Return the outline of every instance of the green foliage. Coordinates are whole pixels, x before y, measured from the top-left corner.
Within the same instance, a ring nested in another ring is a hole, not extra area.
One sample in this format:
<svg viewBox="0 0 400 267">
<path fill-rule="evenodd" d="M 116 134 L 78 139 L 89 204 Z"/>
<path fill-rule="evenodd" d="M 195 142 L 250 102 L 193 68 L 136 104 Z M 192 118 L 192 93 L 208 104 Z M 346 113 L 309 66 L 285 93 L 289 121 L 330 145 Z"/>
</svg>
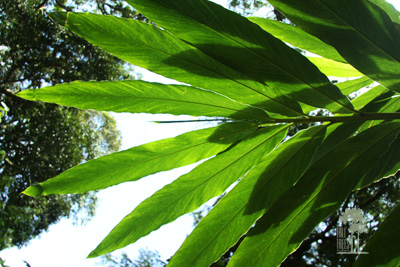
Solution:
<svg viewBox="0 0 400 267">
<path fill-rule="evenodd" d="M 249 20 L 206 0 L 128 0 L 131 5 L 156 24 L 90 14 L 72 13 L 55 13 L 51 15 L 55 20 L 92 43 L 129 62 L 187 84 L 183 86 L 165 86 L 153 83 L 114 82 L 116 90 L 111 90 L 111 83 L 97 82 L 83 83 L 79 82 L 19 93 L 20 97 L 100 110 L 197 115 L 201 113 L 209 117 L 225 117 L 230 121 L 216 127 L 184 134 L 175 138 L 158 141 L 91 161 L 27 189 L 25 195 L 40 195 L 81 193 L 139 179 L 156 172 L 172 169 L 211 157 L 191 171 L 165 187 L 143 202 L 130 214 L 122 220 L 89 256 L 98 256 L 130 244 L 183 214 L 193 211 L 214 196 L 225 194 L 198 225 L 169 262 L 170 266 L 209 266 L 241 241 L 227 266 L 278 266 L 305 241 L 313 230 L 330 215 L 336 213 L 348 196 L 360 192 L 368 185 L 398 172 L 400 159 L 398 155 L 400 126 L 399 86 L 400 54 L 398 25 L 391 20 L 399 14 L 382 1 L 353 0 L 274 0 L 268 1 L 299 27 L 282 25 L 259 18 Z M 400 258 L 394 227 L 399 212 L 396 207 L 371 239 L 369 257 L 384 266 L 399 262 Z M 309 59 L 285 43 L 319 54 L 323 58 Z M 352 79 L 334 84 L 328 79 L 329 74 Z M 315 125 L 292 135 L 293 127 L 300 127 L 304 124 Z M 372 214 L 388 214 L 377 207 L 367 210 Z M 355 262 L 361 266 L 365 260 L 363 255 Z M 170 104 L 175 98 L 177 106 Z"/>
</svg>

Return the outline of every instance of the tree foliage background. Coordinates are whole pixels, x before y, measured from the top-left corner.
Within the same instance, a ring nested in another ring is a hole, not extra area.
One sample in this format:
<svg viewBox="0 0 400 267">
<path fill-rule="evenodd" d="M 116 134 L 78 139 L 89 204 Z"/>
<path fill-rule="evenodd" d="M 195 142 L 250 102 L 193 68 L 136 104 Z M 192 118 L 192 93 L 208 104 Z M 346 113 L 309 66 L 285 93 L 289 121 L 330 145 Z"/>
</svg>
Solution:
<svg viewBox="0 0 400 267">
<path fill-rule="evenodd" d="M 202 220 L 170 261 L 169 265 L 207 266 L 216 261 L 240 241 L 240 245 L 227 257 L 229 266 L 276 266 L 281 264 L 340 264 L 397 266 L 400 262 L 396 227 L 400 214 L 397 198 L 398 187 L 396 173 L 400 166 L 398 153 L 400 125 L 398 94 L 399 90 L 400 54 L 399 12 L 382 0 L 270 0 L 271 5 L 298 27 L 262 18 L 244 18 L 208 1 L 132 0 L 128 1 L 154 24 L 91 14 L 57 12 L 50 15 L 53 19 L 94 44 L 127 61 L 186 84 L 182 85 L 167 85 L 128 80 L 112 82 L 77 82 L 21 92 L 19 97 L 99 110 L 139 113 L 164 113 L 227 118 L 219 126 L 187 133 L 174 138 L 157 141 L 85 163 L 44 182 L 29 187 L 24 193 L 31 196 L 78 193 L 102 189 L 119 183 L 138 180 L 150 174 L 194 163 L 202 159 L 209 159 L 144 201 L 118 224 L 88 257 L 95 257 L 125 246 L 198 207 L 211 198 L 220 195 L 233 186 Z M 337 212 L 357 205 L 365 209 L 371 225 L 378 228 L 364 248 L 370 254 L 362 254 L 358 258 L 321 261 L 323 254 L 311 246 L 322 245 L 321 236 L 332 238 Z M 301 124 L 311 126 L 288 137 L 288 131 Z M 327 77 L 339 77 L 348 80 L 335 84 Z M 309 57 L 298 49 L 311 52 L 322 57 Z"/>
<path fill-rule="evenodd" d="M 0 126 L 0 147 L 1 151 L 0 172 L 0 250 L 13 246 L 22 246 L 63 217 L 71 217 L 78 221 L 86 222 L 95 212 L 96 197 L 94 192 L 75 195 L 55 196 L 35 200 L 19 194 L 28 186 L 48 179 L 80 163 L 118 150 L 121 142 L 114 118 L 103 112 L 82 110 L 45 103 L 26 101 L 13 95 L 27 88 L 34 88 L 77 80 L 106 80 L 125 79 L 132 76 L 122 61 L 90 44 L 52 21 L 39 7 L 40 1 L 20 0 L 16 1 L 1 1 L 0 6 L 0 94 L 0 101 L 3 108 Z"/>
</svg>

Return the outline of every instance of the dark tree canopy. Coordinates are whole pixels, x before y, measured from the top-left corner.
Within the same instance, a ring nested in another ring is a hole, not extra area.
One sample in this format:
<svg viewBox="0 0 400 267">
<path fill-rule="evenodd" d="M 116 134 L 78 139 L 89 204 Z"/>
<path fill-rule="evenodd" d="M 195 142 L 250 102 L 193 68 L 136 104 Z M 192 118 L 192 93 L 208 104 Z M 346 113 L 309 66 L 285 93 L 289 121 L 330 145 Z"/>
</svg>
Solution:
<svg viewBox="0 0 400 267">
<path fill-rule="evenodd" d="M 13 95 L 17 92 L 29 88 L 38 88 L 49 85 L 77 80 L 106 80 L 125 79 L 131 77 L 129 70 L 120 60 L 86 42 L 86 41 L 52 22 L 39 7 L 61 8 L 47 1 L 16 0 L 18 1 L 0 1 L 0 101 L 3 109 L 0 125 L 0 227 L 1 231 L 0 242 L 0 250 L 13 246 L 22 246 L 63 217 L 72 217 L 84 221 L 94 215 L 96 199 L 94 192 L 77 195 L 53 196 L 37 199 L 33 199 L 20 194 L 29 185 L 43 181 L 60 173 L 82 162 L 119 149 L 121 139 L 113 117 L 103 112 L 81 110 L 43 103 L 26 101 Z"/>
</svg>

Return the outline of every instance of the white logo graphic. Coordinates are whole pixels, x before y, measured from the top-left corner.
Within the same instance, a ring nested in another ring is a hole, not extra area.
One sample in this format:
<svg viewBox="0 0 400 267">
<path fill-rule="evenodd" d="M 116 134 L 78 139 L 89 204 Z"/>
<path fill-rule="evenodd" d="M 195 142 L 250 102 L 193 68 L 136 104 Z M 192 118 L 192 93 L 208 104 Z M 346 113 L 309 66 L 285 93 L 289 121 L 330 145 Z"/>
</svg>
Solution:
<svg viewBox="0 0 400 267">
<path fill-rule="evenodd" d="M 341 213 L 339 217 L 339 221 L 341 222 L 341 226 L 337 226 L 337 254 L 368 254 L 368 252 L 360 252 L 360 234 L 368 231 L 362 209 L 346 209 L 345 212 Z"/>
</svg>

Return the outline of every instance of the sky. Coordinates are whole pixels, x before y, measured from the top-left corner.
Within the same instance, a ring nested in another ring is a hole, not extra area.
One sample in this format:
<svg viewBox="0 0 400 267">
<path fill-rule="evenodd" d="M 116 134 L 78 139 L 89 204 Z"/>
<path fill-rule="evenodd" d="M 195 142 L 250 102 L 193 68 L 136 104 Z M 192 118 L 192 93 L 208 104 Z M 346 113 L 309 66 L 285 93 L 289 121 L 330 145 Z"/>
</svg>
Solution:
<svg viewBox="0 0 400 267">
<path fill-rule="evenodd" d="M 196 165 L 192 165 L 181 168 L 149 176 L 136 182 L 126 183 L 100 191 L 98 195 L 99 201 L 95 217 L 84 226 L 74 226 L 71 220 L 63 219 L 58 223 L 51 226 L 48 232 L 44 233 L 38 238 L 31 241 L 29 245 L 20 249 L 14 248 L 2 251 L 0 255 L 10 267 L 25 267 L 24 261 L 28 262 L 32 267 L 84 267 L 101 266 L 99 259 L 86 259 L 86 257 L 101 241 L 121 219 L 131 212 L 139 203 L 150 196 L 155 192 L 181 175 L 191 170 Z M 185 132 L 210 126 L 206 124 L 187 123 L 175 124 L 156 124 L 151 121 L 158 120 L 177 120 L 177 116 L 165 115 L 131 114 L 122 113 L 114 115 L 117 121 L 118 127 L 122 134 L 122 149 L 127 149 L 134 146 L 157 140 L 175 136 Z M 118 255 L 122 252 L 126 252 L 131 258 L 137 257 L 139 248 L 148 248 L 159 252 L 163 260 L 168 259 L 176 251 L 193 228 L 193 218 L 186 214 L 174 222 L 162 227 L 148 236 L 141 239 L 136 243 L 118 251 L 113 255 Z M 171 83 L 172 81 L 144 70 L 139 70 L 143 75 L 143 80 Z M 391 3 L 400 8 L 400 0 L 392 0 Z M 218 0 L 219 4 L 226 6 L 226 0 Z M 191 117 L 185 116 L 178 119 L 190 119 Z"/>
</svg>

